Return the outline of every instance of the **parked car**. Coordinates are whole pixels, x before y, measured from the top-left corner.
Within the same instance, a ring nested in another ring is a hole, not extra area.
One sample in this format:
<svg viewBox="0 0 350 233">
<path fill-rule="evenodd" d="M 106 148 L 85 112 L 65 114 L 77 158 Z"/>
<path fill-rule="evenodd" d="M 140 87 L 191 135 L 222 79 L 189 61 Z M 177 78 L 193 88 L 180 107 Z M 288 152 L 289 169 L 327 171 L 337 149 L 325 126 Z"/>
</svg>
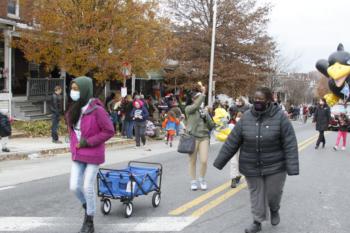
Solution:
<svg viewBox="0 0 350 233">
<path fill-rule="evenodd" d="M 344 105 L 342 105 L 339 104 L 332 107 L 331 108 L 331 119 L 329 123 L 329 130 L 338 130 L 339 128 L 338 119 L 341 113 L 347 114 L 346 115 L 349 120 L 350 118 L 350 105 L 348 105 L 347 104 L 346 109 Z M 350 131 L 350 124 L 348 128 Z"/>
</svg>

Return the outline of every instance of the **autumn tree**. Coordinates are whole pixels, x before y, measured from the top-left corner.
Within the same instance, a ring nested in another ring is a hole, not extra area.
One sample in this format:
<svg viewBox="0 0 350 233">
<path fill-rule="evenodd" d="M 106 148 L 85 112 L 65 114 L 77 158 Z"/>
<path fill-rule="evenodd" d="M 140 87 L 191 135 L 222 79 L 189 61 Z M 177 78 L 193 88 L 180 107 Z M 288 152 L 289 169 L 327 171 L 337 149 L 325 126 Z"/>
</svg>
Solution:
<svg viewBox="0 0 350 233">
<path fill-rule="evenodd" d="M 327 94 L 332 92 L 329 89 L 328 82 L 329 82 L 328 78 L 324 77 L 322 74 L 318 73 L 319 78 L 318 79 L 316 83 L 316 88 L 314 93 L 315 97 L 320 98 L 322 98 Z"/>
<path fill-rule="evenodd" d="M 16 44 L 24 53 L 27 60 L 45 64 L 48 69 L 57 66 L 76 76 L 92 73 L 95 79 L 102 84 L 105 80 L 122 79 L 121 68 L 124 61 L 132 64 L 132 72 L 142 76 L 146 71 L 160 68 L 167 56 L 167 52 L 172 40 L 169 25 L 167 20 L 156 15 L 159 7 L 157 1 L 125 0 L 37 0 L 31 5 L 32 1 L 21 0 L 21 4 L 27 4 L 32 11 L 33 21 L 27 29 L 21 31 L 21 38 Z"/>
<path fill-rule="evenodd" d="M 274 41 L 267 34 L 266 27 L 269 20 L 268 16 L 271 9 L 269 5 L 263 5 L 257 6 L 257 0 L 217 0 L 218 8 L 216 29 L 217 29 L 215 54 L 214 77 L 217 92 L 224 93 L 234 96 L 246 94 L 252 90 L 258 82 L 263 81 L 265 76 L 261 74 L 271 72 L 271 60 L 275 55 L 276 51 Z M 177 85 L 188 87 L 200 80 L 204 83 L 208 83 L 209 71 L 210 53 L 213 18 L 213 10 L 214 0 L 209 0 L 205 1 L 199 0 L 169 0 L 168 6 L 172 14 L 175 33 L 180 42 L 177 47 L 172 50 L 172 58 L 179 61 L 181 66 L 168 76 L 171 78 L 169 83 L 173 83 L 172 78 L 177 78 Z"/>
</svg>

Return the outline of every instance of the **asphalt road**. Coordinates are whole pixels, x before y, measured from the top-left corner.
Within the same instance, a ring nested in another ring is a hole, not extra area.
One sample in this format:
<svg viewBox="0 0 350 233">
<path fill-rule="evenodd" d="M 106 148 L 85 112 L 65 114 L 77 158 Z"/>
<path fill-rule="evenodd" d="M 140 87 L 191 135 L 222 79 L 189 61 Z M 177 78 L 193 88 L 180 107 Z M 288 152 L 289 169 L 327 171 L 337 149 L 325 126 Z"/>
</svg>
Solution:
<svg viewBox="0 0 350 233">
<path fill-rule="evenodd" d="M 244 182 L 236 189 L 229 188 L 229 165 L 221 172 L 211 166 L 221 145 L 216 143 L 210 147 L 210 158 L 207 177 L 209 187 L 208 191 L 190 191 L 190 180 L 188 174 L 187 156 L 168 149 L 165 144 L 160 143 L 156 145 L 160 151 L 153 156 L 152 152 L 139 161 L 159 162 L 163 164 L 164 168 L 161 205 L 157 208 L 153 208 L 151 203 L 152 195 L 139 197 L 134 200 L 134 212 L 131 218 L 125 220 L 123 205 L 117 200 L 112 200 L 112 211 L 108 216 L 101 215 L 99 200 L 97 204 L 98 211 L 95 220 L 95 232 L 180 232 L 193 233 L 197 232 L 220 233 L 244 232 L 244 228 L 252 222 L 250 211 L 249 196 Z M 336 132 L 331 132 L 326 135 L 327 144 L 325 149 L 314 150 L 315 132 L 312 124 L 303 125 L 299 123 L 294 123 L 299 143 L 301 172 L 300 176 L 287 178 L 282 204 L 281 215 L 281 224 L 273 228 L 268 222 L 263 224 L 263 232 L 268 233 L 280 232 L 287 233 L 299 232 L 304 233 L 350 233 L 350 194 L 350 175 L 349 171 L 350 163 L 350 155 L 349 150 L 335 152 L 331 150 L 336 138 Z M 35 176 L 29 181 L 0 188 L 0 232 L 33 232 L 62 233 L 78 232 L 81 225 L 83 213 L 77 200 L 68 189 L 69 174 L 58 175 L 51 177 L 48 172 L 36 180 Z M 132 158 L 131 153 L 139 153 L 131 149 L 118 150 L 112 149 L 109 153 Z M 18 168 L 24 170 L 33 165 L 24 161 L 18 161 Z M 126 167 L 126 162 L 106 165 L 117 169 Z M 49 161 L 42 161 L 42 166 L 48 166 Z M 12 169 L 17 169 L 16 165 L 12 162 Z M 15 174 L 22 176 L 20 170 Z"/>
</svg>

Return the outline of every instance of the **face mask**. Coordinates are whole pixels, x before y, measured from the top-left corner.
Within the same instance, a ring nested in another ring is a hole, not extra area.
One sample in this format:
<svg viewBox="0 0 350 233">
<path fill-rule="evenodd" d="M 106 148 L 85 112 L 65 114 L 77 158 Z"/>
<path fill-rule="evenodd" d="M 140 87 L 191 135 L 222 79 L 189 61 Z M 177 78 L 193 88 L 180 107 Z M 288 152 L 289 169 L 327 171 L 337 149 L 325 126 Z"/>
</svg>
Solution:
<svg viewBox="0 0 350 233">
<path fill-rule="evenodd" d="M 238 122 L 240 119 L 241 118 L 236 118 L 236 122 Z"/>
<path fill-rule="evenodd" d="M 256 111 L 261 111 L 261 112 L 266 110 L 267 106 L 267 103 L 260 101 L 255 101 L 254 103 L 254 107 Z"/>
<path fill-rule="evenodd" d="M 74 101 L 78 101 L 80 97 L 80 92 L 79 91 L 71 90 L 70 95 L 71 99 Z"/>
</svg>

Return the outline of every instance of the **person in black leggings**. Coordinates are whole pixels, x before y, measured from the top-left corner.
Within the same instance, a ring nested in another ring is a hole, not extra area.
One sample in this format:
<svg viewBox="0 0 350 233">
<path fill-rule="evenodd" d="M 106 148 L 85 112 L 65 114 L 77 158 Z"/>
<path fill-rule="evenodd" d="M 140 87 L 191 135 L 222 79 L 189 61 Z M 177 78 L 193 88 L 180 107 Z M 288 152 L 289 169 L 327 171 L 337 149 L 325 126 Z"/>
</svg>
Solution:
<svg viewBox="0 0 350 233">
<path fill-rule="evenodd" d="M 324 135 L 324 131 L 328 130 L 328 128 L 329 122 L 331 118 L 330 109 L 326 102 L 326 100 L 322 98 L 322 99 L 319 100 L 319 103 L 316 109 L 314 116 L 313 122 L 316 123 L 316 130 L 319 131 L 319 137 L 316 143 L 315 149 L 318 149 L 321 143 L 323 144 L 322 147 L 324 148 L 326 143 Z"/>
</svg>

